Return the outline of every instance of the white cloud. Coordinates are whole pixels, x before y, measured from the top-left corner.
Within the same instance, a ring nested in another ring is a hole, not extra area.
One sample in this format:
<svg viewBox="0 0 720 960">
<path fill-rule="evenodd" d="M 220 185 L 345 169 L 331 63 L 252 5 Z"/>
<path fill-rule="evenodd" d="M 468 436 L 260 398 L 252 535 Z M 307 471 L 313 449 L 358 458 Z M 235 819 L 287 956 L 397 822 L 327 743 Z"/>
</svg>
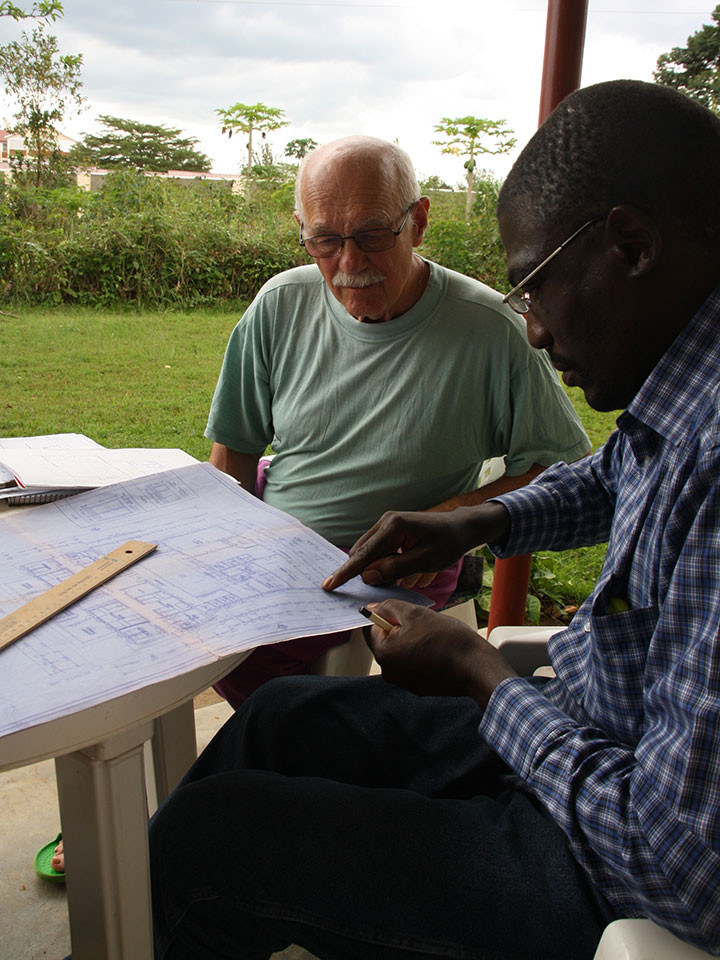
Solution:
<svg viewBox="0 0 720 960">
<path fill-rule="evenodd" d="M 354 131 L 396 139 L 410 152 L 421 175 L 436 173 L 452 183 L 462 180 L 462 163 L 433 147 L 434 127 L 443 116 L 473 115 L 505 120 L 516 132 L 519 150 L 537 126 L 546 14 L 546 0 L 370 0 L 365 4 L 344 0 L 301 0 L 263 3 L 232 0 L 64 0 L 65 17 L 51 26 L 64 52 L 84 54 L 83 82 L 90 108 L 66 124 L 70 136 L 96 129 L 95 117 L 105 113 L 177 127 L 200 140 L 200 148 L 214 159 L 214 169 L 234 173 L 242 162 L 243 142 L 222 137 L 214 110 L 238 102 L 261 102 L 284 109 L 292 125 L 270 136 L 277 154 L 291 138 L 311 136 L 320 143 Z M 650 80 L 659 53 L 686 42 L 686 37 L 711 19 L 698 0 L 590 0 L 582 83 L 625 77 Z M 0 22 L 0 43 L 18 35 L 22 27 L 6 19 Z M 508 170 L 512 157 L 488 158 L 486 166 L 502 176 Z M 8 113 L 8 104 L 1 104 L 0 116 Z"/>
</svg>

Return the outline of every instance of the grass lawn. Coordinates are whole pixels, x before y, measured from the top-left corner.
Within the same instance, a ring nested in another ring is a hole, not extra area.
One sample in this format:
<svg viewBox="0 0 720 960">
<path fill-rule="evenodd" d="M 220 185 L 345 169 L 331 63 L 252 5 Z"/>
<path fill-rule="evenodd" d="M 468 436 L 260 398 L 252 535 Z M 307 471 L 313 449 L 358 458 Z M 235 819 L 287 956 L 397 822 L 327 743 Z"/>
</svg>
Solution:
<svg viewBox="0 0 720 960">
<path fill-rule="evenodd" d="M 531 588 L 541 599 L 544 610 L 562 620 L 570 619 L 563 612 L 565 606 L 571 607 L 578 605 L 588 596 L 599 578 L 606 551 L 606 544 L 600 544 L 559 553 L 541 552 L 535 555 L 531 577 Z M 595 411 L 587 404 L 581 389 L 576 388 L 565 388 L 591 441 L 593 451 L 601 446 L 615 428 L 618 411 L 608 413 Z"/>
<path fill-rule="evenodd" d="M 109 447 L 180 447 L 202 461 L 209 455 L 210 443 L 203 436 L 206 417 L 228 337 L 243 309 L 228 311 L 210 310 L 187 313 L 110 312 L 64 307 L 50 310 L 14 308 L 21 320 L 0 314 L 0 436 L 19 436 L 66 432 L 80 432 Z M 606 548 L 601 545 L 560 554 L 537 554 L 533 582 L 549 597 L 556 592 L 555 606 L 576 603 L 585 598 L 599 574 Z M 567 391 L 595 448 L 602 444 L 614 427 L 615 414 L 598 413 L 587 406 L 581 391 L 576 388 Z"/>
<path fill-rule="evenodd" d="M 190 313 L 123 313 L 66 308 L 53 310 L 28 309 L 20 311 L 21 320 L 0 315 L 0 436 L 79 432 L 108 447 L 180 447 L 200 460 L 207 459 L 211 445 L 203 436 L 207 414 L 227 339 L 241 312 L 197 311 Z"/>
</svg>

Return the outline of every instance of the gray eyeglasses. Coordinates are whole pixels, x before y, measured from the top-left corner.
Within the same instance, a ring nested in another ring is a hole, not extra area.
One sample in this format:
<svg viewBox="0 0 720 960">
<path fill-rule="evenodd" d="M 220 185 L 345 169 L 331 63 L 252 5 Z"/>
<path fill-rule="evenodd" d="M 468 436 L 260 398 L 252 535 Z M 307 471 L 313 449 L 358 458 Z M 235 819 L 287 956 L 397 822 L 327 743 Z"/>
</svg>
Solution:
<svg viewBox="0 0 720 960">
<path fill-rule="evenodd" d="M 508 304 L 516 313 L 527 314 L 531 308 L 532 291 L 521 292 L 521 288 L 551 261 L 573 240 L 590 226 L 605 219 L 606 216 L 594 218 L 584 223 L 576 230 L 547 257 L 506 294 L 502 297 L 502 302 Z"/>
<path fill-rule="evenodd" d="M 311 237 L 303 238 L 302 233 L 304 224 L 300 224 L 300 233 L 299 242 L 312 257 L 321 259 L 338 257 L 341 253 L 347 239 L 352 239 L 361 251 L 367 253 L 384 252 L 391 249 L 395 246 L 397 236 L 402 232 L 413 207 L 419 201 L 413 201 L 407 209 L 400 225 L 396 231 L 389 227 L 363 229 L 345 237 L 337 234 L 319 234 Z"/>
</svg>

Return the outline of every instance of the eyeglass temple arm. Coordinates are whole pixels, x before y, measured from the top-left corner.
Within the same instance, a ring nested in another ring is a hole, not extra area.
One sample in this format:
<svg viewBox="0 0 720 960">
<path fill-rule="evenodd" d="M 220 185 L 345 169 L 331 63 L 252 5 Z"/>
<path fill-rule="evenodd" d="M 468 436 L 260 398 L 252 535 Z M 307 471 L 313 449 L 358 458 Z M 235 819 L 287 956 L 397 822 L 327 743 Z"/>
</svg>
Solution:
<svg viewBox="0 0 720 960">
<path fill-rule="evenodd" d="M 540 271 L 550 261 L 563 249 L 567 242 L 567 241 L 559 246 L 551 253 L 537 266 L 515 286 L 506 294 L 502 297 L 502 302 L 506 303 L 510 297 L 514 294 Z"/>
<path fill-rule="evenodd" d="M 595 223 L 600 222 L 605 217 L 597 217 L 583 223 L 575 232 L 562 243 L 550 254 L 534 269 L 525 277 L 502 298 L 502 302 L 506 303 L 508 299 L 531 279 L 551 260 L 565 247 L 588 227 Z"/>
</svg>

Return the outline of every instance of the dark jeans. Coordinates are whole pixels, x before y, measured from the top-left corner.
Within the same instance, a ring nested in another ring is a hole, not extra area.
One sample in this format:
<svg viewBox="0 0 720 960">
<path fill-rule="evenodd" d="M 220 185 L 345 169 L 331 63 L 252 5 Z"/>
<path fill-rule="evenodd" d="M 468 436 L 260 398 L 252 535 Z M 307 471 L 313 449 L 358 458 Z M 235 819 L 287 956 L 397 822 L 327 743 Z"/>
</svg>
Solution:
<svg viewBox="0 0 720 960">
<path fill-rule="evenodd" d="M 415 958 L 482 958 L 490 960 L 591 958 L 604 927 L 616 914 L 592 887 L 570 853 L 563 833 L 476 734 L 481 710 L 470 699 L 415 697 L 376 678 L 345 680 L 316 677 L 278 679 L 263 686 L 219 732 L 152 823 L 150 840 L 157 960 L 205 960 L 211 958 L 260 959 L 295 942 L 326 960 L 411 960 Z"/>
</svg>

